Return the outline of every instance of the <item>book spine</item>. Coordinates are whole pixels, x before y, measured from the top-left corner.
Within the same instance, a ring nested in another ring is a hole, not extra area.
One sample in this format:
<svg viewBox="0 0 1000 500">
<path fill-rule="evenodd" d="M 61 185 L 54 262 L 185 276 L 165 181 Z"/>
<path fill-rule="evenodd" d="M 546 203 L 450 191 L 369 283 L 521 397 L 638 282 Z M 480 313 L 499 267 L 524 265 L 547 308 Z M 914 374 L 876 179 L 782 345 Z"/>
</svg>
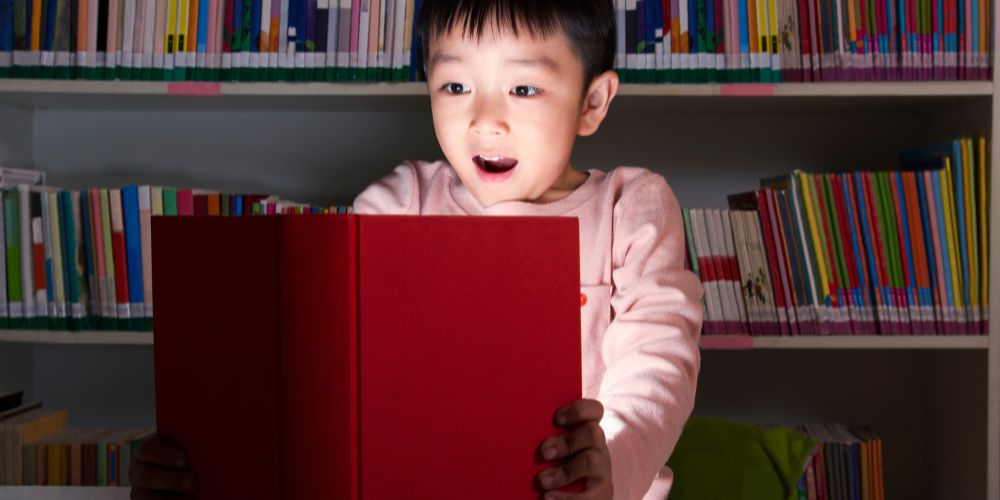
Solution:
<svg viewBox="0 0 1000 500">
<path fill-rule="evenodd" d="M 115 331 L 119 330 L 116 272 L 112 240 L 111 219 L 109 203 L 109 192 L 105 189 L 98 190 L 99 196 L 95 209 L 96 215 L 100 218 L 95 218 L 95 224 L 100 221 L 99 236 L 102 240 L 99 244 L 99 253 L 103 255 L 103 270 L 104 280 L 101 286 L 107 289 L 102 291 L 102 310 L 106 303 L 107 310 L 104 321 L 105 329 Z"/>
<path fill-rule="evenodd" d="M 110 212 L 111 244 L 115 281 L 115 292 L 117 308 L 118 330 L 131 330 L 131 323 L 130 292 L 126 245 L 122 212 L 122 199 L 121 190 L 113 189 L 107 191 Z"/>
<path fill-rule="evenodd" d="M 140 226 L 140 213 L 138 187 L 134 186 L 126 186 L 121 190 L 122 204 L 122 214 L 124 234 L 124 247 L 126 260 L 129 312 L 129 330 L 143 331 L 145 327 L 145 312 L 144 285 L 143 280 L 144 274 L 142 252 L 142 238 Z M 146 211 L 148 215 L 148 198 Z"/>
<path fill-rule="evenodd" d="M 138 189 L 138 211 L 140 238 L 143 310 L 143 330 L 148 331 L 153 331 L 153 307 L 151 219 L 152 215 L 162 215 L 162 201 L 159 196 L 151 196 L 151 187 L 141 185 Z M 158 208 L 152 209 L 155 204 Z"/>
</svg>

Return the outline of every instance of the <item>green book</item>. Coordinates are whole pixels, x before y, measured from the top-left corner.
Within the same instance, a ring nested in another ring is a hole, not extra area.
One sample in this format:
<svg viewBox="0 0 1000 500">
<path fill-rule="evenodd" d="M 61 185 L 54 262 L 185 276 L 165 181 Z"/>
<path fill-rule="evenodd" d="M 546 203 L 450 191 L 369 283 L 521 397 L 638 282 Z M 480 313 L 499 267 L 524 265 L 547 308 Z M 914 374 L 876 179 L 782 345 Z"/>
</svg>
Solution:
<svg viewBox="0 0 1000 500">
<path fill-rule="evenodd" d="M 108 316 L 101 320 L 106 330 L 119 331 L 119 321 L 117 312 L 116 279 L 113 253 L 109 198 L 107 189 L 99 189 L 99 196 L 101 207 L 101 223 L 105 269 L 106 293 L 108 305 Z"/>
<path fill-rule="evenodd" d="M 36 460 L 37 446 L 34 444 L 22 444 L 22 454 L 21 458 L 22 462 L 22 485 L 31 486 L 37 485 L 36 464 Z"/>
<path fill-rule="evenodd" d="M 7 298 L 8 304 L 7 313 L 9 318 L 8 327 L 12 329 L 21 329 L 26 327 L 24 319 L 24 305 L 21 287 L 21 250 L 20 205 L 16 186 L 3 189 L 4 227 L 4 242 L 7 260 Z"/>
<path fill-rule="evenodd" d="M 177 190 L 172 188 L 163 188 L 163 212 L 164 216 L 177 216 Z"/>
<path fill-rule="evenodd" d="M 98 442 L 96 445 L 96 477 L 95 486 L 108 486 L 108 471 L 107 442 Z"/>
<path fill-rule="evenodd" d="M 6 275 L 7 271 L 6 260 L 6 234 L 5 227 L 6 225 L 4 203 L 0 200 L 0 225 L 4 225 L 0 229 L 0 249 L 5 249 L 0 254 L 0 283 L 7 283 Z M 5 285 L 0 285 L 0 329 L 6 329 L 9 327 L 8 314 L 8 307 L 7 290 Z"/>
<path fill-rule="evenodd" d="M 229 194 L 220 194 L 220 215 L 226 217 L 231 215 L 229 212 L 230 196 Z"/>
<path fill-rule="evenodd" d="M 8 326 L 12 329 L 23 329 L 27 327 L 23 309 L 22 282 L 21 277 L 20 212 L 19 194 L 16 187 L 3 188 L 5 250 L 9 307 L 8 311 L 9 321 Z"/>
</svg>

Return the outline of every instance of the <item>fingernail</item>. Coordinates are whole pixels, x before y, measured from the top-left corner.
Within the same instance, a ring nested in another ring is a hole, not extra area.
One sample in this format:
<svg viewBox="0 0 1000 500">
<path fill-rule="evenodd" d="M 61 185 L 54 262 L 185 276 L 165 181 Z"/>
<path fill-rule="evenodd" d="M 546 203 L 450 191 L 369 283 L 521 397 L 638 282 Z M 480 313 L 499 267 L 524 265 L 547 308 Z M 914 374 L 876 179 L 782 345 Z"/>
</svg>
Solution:
<svg viewBox="0 0 1000 500">
<path fill-rule="evenodd" d="M 566 424 L 567 420 L 566 416 L 561 414 L 556 416 L 556 422 L 558 425 L 562 425 Z"/>
<path fill-rule="evenodd" d="M 546 475 L 541 478 L 542 485 L 547 488 L 551 487 L 554 481 L 553 477 L 549 475 Z"/>
<path fill-rule="evenodd" d="M 556 454 L 556 450 L 553 448 L 547 448 L 543 450 L 543 457 L 547 460 L 551 460 L 555 458 Z"/>
</svg>

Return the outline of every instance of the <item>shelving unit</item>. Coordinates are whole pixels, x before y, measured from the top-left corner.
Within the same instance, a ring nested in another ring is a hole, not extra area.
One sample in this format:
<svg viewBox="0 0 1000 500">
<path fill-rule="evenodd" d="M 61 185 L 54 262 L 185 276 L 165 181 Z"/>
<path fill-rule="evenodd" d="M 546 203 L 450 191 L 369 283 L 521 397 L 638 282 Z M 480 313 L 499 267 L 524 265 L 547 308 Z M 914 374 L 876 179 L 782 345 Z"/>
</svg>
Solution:
<svg viewBox="0 0 1000 500">
<path fill-rule="evenodd" d="M 348 204 L 367 185 L 390 171 L 402 159 L 440 159 L 425 84 L 175 84 L 142 82 L 0 81 L 0 165 L 46 170 L 51 184 L 73 189 L 134 183 L 211 188 L 231 192 L 267 192 L 318 205 Z M 793 424 L 828 420 L 870 425 L 884 440 L 886 494 L 889 499 L 1000 499 L 1000 327 L 994 325 L 989 336 L 702 338 L 703 356 L 695 413 L 759 423 Z M 579 139 L 571 160 L 575 167 L 607 170 L 620 165 L 640 165 L 664 175 L 684 207 L 725 207 L 725 195 L 757 188 L 757 179 L 799 168 L 813 172 L 893 169 L 898 151 L 965 133 L 985 133 L 1000 145 L 1000 98 L 993 82 L 894 82 L 755 85 L 623 85 L 605 122 L 594 136 Z M 25 387 L 29 399 L 69 410 L 71 427 L 151 427 L 155 421 L 151 333 L 0 331 L 0 391 Z M 991 232 L 1000 235 L 1000 208 L 991 207 Z M 1000 274 L 992 272 L 991 296 L 1000 298 Z M 1000 322 L 1000 302 L 994 300 L 990 316 Z M 992 244 L 991 259 L 1000 263 L 1000 254 Z M 990 188 L 1000 193 L 996 175 Z"/>
</svg>

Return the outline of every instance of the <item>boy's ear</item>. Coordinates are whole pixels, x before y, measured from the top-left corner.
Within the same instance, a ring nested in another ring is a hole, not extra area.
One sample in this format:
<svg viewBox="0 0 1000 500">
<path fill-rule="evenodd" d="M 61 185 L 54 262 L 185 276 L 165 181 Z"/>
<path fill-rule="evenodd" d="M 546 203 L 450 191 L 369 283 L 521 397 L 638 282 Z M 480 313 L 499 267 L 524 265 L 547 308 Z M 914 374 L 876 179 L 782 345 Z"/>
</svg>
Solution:
<svg viewBox="0 0 1000 500">
<path fill-rule="evenodd" d="M 596 132 L 608 112 L 611 101 L 616 96 L 619 85 L 619 80 L 616 72 L 609 70 L 597 76 L 591 83 L 584 98 L 582 112 L 578 132 L 579 136 L 588 136 Z"/>
</svg>

